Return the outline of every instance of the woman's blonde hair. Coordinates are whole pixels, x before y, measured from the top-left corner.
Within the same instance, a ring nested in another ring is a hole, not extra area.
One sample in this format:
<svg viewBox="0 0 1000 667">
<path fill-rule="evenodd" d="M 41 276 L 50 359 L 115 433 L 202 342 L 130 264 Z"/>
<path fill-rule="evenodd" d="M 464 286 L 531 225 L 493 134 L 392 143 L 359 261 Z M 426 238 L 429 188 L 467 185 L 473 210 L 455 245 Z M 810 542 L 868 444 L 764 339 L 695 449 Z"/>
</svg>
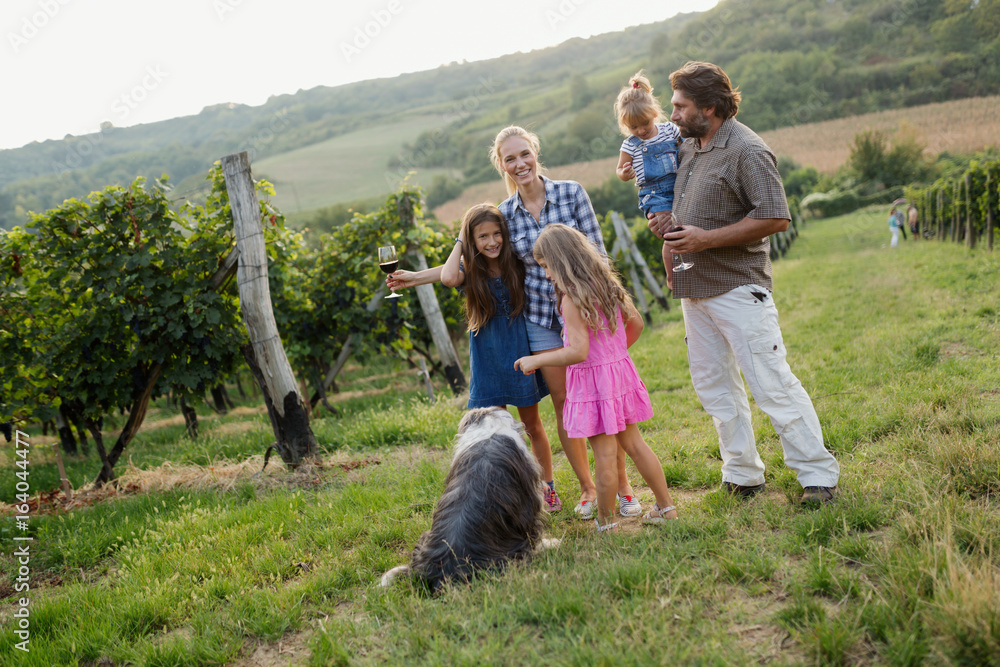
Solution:
<svg viewBox="0 0 1000 667">
<path fill-rule="evenodd" d="M 629 84 L 621 89 L 616 100 L 614 108 L 619 128 L 624 135 L 631 136 L 630 128 L 649 122 L 662 122 L 667 119 L 659 101 L 653 94 L 653 89 L 642 69 L 629 80 Z"/>
<path fill-rule="evenodd" d="M 539 159 L 540 147 L 540 142 L 537 135 L 519 126 L 512 125 L 505 128 L 498 133 L 489 152 L 490 160 L 497 171 L 503 178 L 508 196 L 513 195 L 517 189 L 515 181 L 504 169 L 500 152 L 502 146 L 509 138 L 517 136 L 526 140 L 534 154 L 536 163 L 536 170 L 539 175 L 543 174 L 545 170 Z"/>
<path fill-rule="evenodd" d="M 502 237 L 502 245 L 497 259 L 500 269 L 500 276 L 509 293 L 511 316 L 516 316 L 523 310 L 525 301 L 524 279 L 525 271 L 523 263 L 513 250 L 508 227 L 503 215 L 494 204 L 482 203 L 470 207 L 464 216 L 461 224 L 462 256 L 465 275 L 464 287 L 466 296 L 465 309 L 469 330 L 475 333 L 496 314 L 496 304 L 490 288 L 487 260 L 477 251 L 475 243 L 475 230 L 484 223 L 493 222 L 499 226 Z"/>
<path fill-rule="evenodd" d="M 624 287 L 615 270 L 582 232 L 562 224 L 549 224 L 543 230 L 533 246 L 533 257 L 547 268 L 557 295 L 557 302 L 561 301 L 563 295 L 568 296 L 578 309 L 589 328 L 595 332 L 604 327 L 597 312 L 603 313 L 612 334 L 617 329 L 616 310 L 621 307 L 625 320 L 635 311 L 631 296 Z"/>
</svg>

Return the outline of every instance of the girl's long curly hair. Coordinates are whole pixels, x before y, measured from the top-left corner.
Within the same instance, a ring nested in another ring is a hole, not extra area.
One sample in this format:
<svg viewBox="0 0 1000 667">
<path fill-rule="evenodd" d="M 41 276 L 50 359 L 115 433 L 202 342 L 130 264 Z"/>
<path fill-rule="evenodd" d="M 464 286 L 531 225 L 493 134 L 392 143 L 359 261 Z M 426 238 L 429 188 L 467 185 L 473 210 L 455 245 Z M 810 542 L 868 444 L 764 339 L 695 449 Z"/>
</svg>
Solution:
<svg viewBox="0 0 1000 667">
<path fill-rule="evenodd" d="M 557 301 L 561 301 L 563 295 L 568 296 L 578 309 L 590 329 L 596 332 L 604 327 L 597 313 L 603 313 L 612 334 L 617 327 L 616 310 L 620 307 L 626 320 L 635 309 L 631 297 L 612 266 L 583 233 L 573 228 L 559 224 L 548 224 L 533 245 L 533 257 L 547 268 L 557 295 Z"/>
<path fill-rule="evenodd" d="M 503 241 L 498 260 L 500 267 L 500 276 L 510 295 L 511 315 L 516 316 L 523 310 L 525 303 L 525 266 L 515 253 L 511 244 L 509 229 L 503 215 L 495 205 L 488 203 L 473 205 L 466 213 L 461 224 L 463 263 L 465 278 L 464 284 L 466 296 L 465 309 L 469 330 L 475 333 L 491 318 L 496 314 L 496 304 L 490 288 L 487 260 L 476 250 L 475 239 L 476 228 L 487 222 L 496 223 L 500 228 Z"/>
</svg>

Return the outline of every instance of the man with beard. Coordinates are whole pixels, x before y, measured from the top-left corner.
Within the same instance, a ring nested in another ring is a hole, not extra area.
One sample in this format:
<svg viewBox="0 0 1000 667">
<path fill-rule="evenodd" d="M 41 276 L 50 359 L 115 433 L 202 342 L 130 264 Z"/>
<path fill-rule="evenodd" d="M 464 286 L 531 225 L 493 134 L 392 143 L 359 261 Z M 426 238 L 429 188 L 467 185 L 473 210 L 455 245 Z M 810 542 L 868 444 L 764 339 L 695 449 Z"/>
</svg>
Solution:
<svg viewBox="0 0 1000 667">
<path fill-rule="evenodd" d="M 757 404 L 768 415 L 780 438 L 786 465 L 796 471 L 804 503 L 825 503 L 834 500 L 840 466 L 824 445 L 820 424 L 810 398 L 789 367 L 773 299 L 769 235 L 788 229 L 790 216 L 775 156 L 757 134 L 735 119 L 741 97 L 722 68 L 710 63 L 690 62 L 671 74 L 673 112 L 670 118 L 679 128 L 684 141 L 680 149 L 673 213 L 650 214 L 649 228 L 664 240 L 663 255 L 667 278 L 675 297 L 681 299 L 692 382 L 704 408 L 713 418 L 719 438 L 722 463 L 723 492 L 746 499 L 765 489 L 764 465 L 756 449 L 749 405 L 740 370 Z M 681 253 L 694 266 L 679 272 L 671 271 L 672 255 Z"/>
</svg>

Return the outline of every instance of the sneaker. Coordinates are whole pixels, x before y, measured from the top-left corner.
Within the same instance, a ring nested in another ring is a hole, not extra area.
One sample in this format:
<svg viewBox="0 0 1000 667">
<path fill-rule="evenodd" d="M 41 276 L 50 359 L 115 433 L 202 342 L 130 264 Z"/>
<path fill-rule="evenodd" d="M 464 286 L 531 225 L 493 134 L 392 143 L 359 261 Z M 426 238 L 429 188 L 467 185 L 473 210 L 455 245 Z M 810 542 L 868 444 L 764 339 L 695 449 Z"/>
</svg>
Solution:
<svg viewBox="0 0 1000 667">
<path fill-rule="evenodd" d="M 547 484 L 543 484 L 544 498 L 546 505 L 546 510 L 549 512 L 556 512 L 562 509 L 561 501 L 556 491 Z"/>
<path fill-rule="evenodd" d="M 590 520 L 594 517 L 596 505 L 596 501 L 592 500 L 588 501 L 582 501 L 575 506 L 574 511 L 578 518 L 584 520 Z"/>
<path fill-rule="evenodd" d="M 805 504 L 826 504 L 834 501 L 837 489 L 836 487 L 808 486 L 804 488 L 800 503 Z"/>
<path fill-rule="evenodd" d="M 723 482 L 721 488 L 726 494 L 743 498 L 749 498 L 765 490 L 765 482 L 758 485 L 743 486 L 730 482 Z"/>
<path fill-rule="evenodd" d="M 619 509 L 619 513 L 624 517 L 628 517 L 639 516 L 642 511 L 641 503 L 632 495 L 626 495 L 624 496 L 618 495 L 617 498 Z"/>
<path fill-rule="evenodd" d="M 669 518 L 665 516 L 668 512 L 676 511 L 676 507 L 672 505 L 661 509 L 657 504 L 654 503 L 653 509 L 645 514 L 642 519 L 643 523 L 654 524 L 662 524 L 671 521 L 677 520 L 677 517 Z"/>
</svg>

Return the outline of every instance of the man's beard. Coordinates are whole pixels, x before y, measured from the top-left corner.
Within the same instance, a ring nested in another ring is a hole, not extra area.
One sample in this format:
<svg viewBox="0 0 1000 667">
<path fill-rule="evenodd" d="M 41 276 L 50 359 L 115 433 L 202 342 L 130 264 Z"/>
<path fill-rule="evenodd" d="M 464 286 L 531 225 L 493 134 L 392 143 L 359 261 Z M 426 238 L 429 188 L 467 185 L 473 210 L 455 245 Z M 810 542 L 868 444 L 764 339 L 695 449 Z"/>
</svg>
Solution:
<svg viewBox="0 0 1000 667">
<path fill-rule="evenodd" d="M 704 113 L 699 110 L 697 116 L 688 123 L 684 124 L 678 124 L 681 136 L 685 138 L 702 138 L 706 136 L 711 126 L 710 120 Z"/>
</svg>

